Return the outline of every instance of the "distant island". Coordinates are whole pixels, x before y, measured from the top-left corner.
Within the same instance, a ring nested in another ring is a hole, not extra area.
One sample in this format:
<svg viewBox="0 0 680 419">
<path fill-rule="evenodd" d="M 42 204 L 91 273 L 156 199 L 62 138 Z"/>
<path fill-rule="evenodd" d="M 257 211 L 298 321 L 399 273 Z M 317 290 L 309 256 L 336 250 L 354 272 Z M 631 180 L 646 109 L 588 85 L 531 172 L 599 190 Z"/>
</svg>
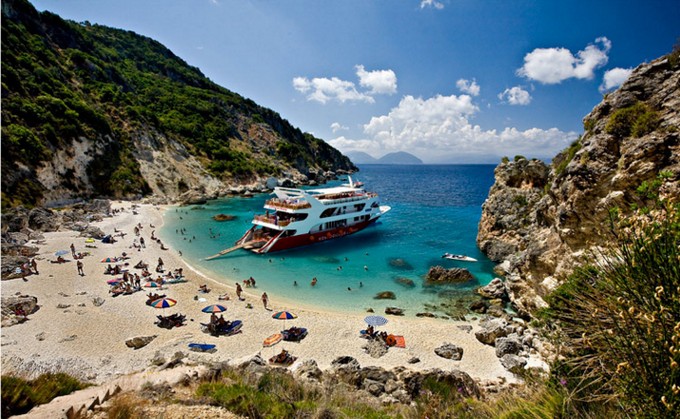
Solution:
<svg viewBox="0 0 680 419">
<path fill-rule="evenodd" d="M 402 151 L 389 153 L 378 159 L 375 158 L 367 153 L 359 151 L 351 151 L 346 154 L 354 164 L 399 164 L 406 165 L 423 164 L 422 160 L 410 153 Z"/>
</svg>

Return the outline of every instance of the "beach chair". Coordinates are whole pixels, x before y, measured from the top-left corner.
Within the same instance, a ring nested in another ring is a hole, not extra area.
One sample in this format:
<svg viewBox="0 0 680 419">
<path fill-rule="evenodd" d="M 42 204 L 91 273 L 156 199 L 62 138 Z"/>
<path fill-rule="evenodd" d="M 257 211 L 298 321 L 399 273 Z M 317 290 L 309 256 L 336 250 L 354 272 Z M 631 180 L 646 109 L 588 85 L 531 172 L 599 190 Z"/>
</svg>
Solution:
<svg viewBox="0 0 680 419">
<path fill-rule="evenodd" d="M 306 328 L 291 327 L 291 328 L 281 331 L 281 333 L 283 336 L 283 340 L 286 341 L 299 342 L 307 336 L 308 332 Z"/>
</svg>

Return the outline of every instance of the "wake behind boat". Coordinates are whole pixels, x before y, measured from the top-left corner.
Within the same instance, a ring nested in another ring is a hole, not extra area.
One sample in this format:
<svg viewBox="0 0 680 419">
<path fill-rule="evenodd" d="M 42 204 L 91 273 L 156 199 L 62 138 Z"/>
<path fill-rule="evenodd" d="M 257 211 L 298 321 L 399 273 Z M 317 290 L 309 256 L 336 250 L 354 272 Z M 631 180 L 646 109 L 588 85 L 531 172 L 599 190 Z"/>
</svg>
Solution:
<svg viewBox="0 0 680 419">
<path fill-rule="evenodd" d="M 276 196 L 264 203 L 265 215 L 255 215 L 252 221 L 253 225 L 232 247 L 206 259 L 215 258 L 240 248 L 244 248 L 257 253 L 266 253 L 299 247 L 341 237 L 358 232 L 376 221 L 392 208 L 388 206 L 381 206 L 377 193 L 364 191 L 363 184 L 353 182 L 350 176 L 349 183 L 336 187 L 306 190 L 293 188 L 276 187 L 272 193 Z"/>
<path fill-rule="evenodd" d="M 441 257 L 451 260 L 461 261 L 472 262 L 477 262 L 477 259 L 464 255 L 446 253 Z"/>
</svg>

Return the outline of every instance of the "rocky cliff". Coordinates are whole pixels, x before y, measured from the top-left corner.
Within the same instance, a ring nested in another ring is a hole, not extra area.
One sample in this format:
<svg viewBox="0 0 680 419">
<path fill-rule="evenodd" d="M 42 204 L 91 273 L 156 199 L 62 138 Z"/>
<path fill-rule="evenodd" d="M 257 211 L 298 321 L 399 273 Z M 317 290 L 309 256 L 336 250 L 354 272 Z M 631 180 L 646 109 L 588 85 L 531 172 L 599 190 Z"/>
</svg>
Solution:
<svg viewBox="0 0 680 419">
<path fill-rule="evenodd" d="M 520 157 L 502 162 L 495 170 L 495 182 L 484 205 L 477 240 L 479 247 L 493 260 L 499 263 L 497 270 L 506 277 L 512 300 L 520 311 L 531 311 L 545 304 L 541 298 L 561 283 L 577 264 L 581 263 L 599 247 L 606 247 L 611 240 L 610 217 L 644 207 L 649 203 L 644 193 L 645 185 L 651 185 L 661 174 L 666 181 L 661 193 L 668 197 L 677 198 L 680 194 L 680 50 L 669 55 L 639 66 L 618 90 L 609 94 L 584 119 L 585 133 L 566 150 L 555 157 L 550 165 Z"/>
<path fill-rule="evenodd" d="M 349 159 L 323 141 L 294 127 L 278 114 L 216 84 L 157 42 L 129 31 L 64 20 L 49 12 L 38 12 L 25 0 L 2 1 L 2 207 L 24 204 L 32 206 L 96 197 L 129 198 L 152 195 L 167 201 L 189 196 L 214 197 L 240 185 L 259 186 L 269 177 L 289 178 L 296 182 L 323 180 L 334 172 L 357 170 Z"/>
</svg>

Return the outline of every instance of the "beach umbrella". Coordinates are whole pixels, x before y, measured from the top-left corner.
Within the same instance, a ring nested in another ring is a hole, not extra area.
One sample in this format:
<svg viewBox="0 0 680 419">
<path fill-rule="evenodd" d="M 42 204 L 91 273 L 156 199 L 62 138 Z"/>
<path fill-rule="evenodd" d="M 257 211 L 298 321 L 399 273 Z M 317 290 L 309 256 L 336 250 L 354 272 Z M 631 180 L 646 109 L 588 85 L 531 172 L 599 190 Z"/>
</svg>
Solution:
<svg viewBox="0 0 680 419">
<path fill-rule="evenodd" d="M 70 253 L 69 251 L 65 250 L 59 250 L 55 252 L 55 256 L 62 256 Z"/>
<path fill-rule="evenodd" d="M 272 316 L 272 318 L 280 320 L 284 320 L 284 330 L 285 328 L 285 320 L 293 319 L 297 318 L 297 315 L 293 313 L 286 311 L 281 311 L 274 313 Z"/>
<path fill-rule="evenodd" d="M 217 304 L 213 304 L 206 307 L 202 309 L 202 312 L 207 313 L 219 313 L 223 312 L 227 310 L 227 308 L 221 305 Z"/>
<path fill-rule="evenodd" d="M 373 327 L 381 326 L 387 323 L 388 321 L 387 319 L 381 316 L 373 315 L 369 316 L 368 316 L 364 319 L 366 323 L 370 326 L 375 326 Z"/>
<path fill-rule="evenodd" d="M 103 263 L 109 263 L 117 261 L 113 258 L 108 257 L 103 259 L 100 261 Z"/>
<path fill-rule="evenodd" d="M 151 306 L 155 308 L 165 308 L 174 306 L 177 302 L 176 300 L 169 298 L 160 298 L 150 303 L 150 307 Z"/>
</svg>

